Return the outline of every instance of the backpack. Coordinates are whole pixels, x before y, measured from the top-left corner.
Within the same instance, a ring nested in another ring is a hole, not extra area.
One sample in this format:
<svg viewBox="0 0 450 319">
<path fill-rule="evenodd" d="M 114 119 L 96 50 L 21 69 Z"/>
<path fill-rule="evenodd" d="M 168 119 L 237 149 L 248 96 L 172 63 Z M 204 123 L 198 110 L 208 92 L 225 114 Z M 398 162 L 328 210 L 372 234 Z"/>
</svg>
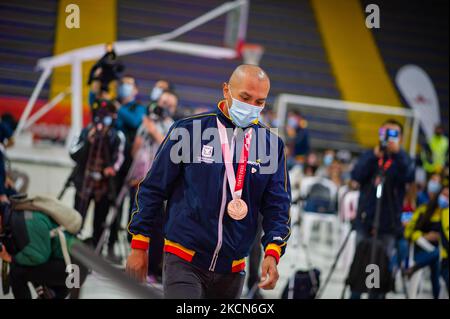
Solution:
<svg viewBox="0 0 450 319">
<path fill-rule="evenodd" d="M 50 231 L 50 237 L 58 237 L 61 247 L 64 260 L 67 266 L 71 264 L 71 260 L 65 235 L 64 234 L 64 230 L 74 235 L 78 233 L 82 226 L 82 218 L 79 212 L 72 208 L 67 206 L 62 202 L 54 198 L 44 195 L 37 195 L 33 197 L 27 198 L 26 195 L 20 195 L 12 198 L 11 201 L 13 210 L 39 211 L 46 215 L 54 221 L 60 226 Z"/>
<path fill-rule="evenodd" d="M 293 248 L 300 252 L 300 248 L 304 250 L 308 270 L 298 270 L 289 278 L 288 282 L 284 288 L 280 299 L 315 299 L 315 298 L 320 286 L 320 272 L 317 268 L 313 267 L 310 257 L 308 247 L 302 243 L 298 243 L 299 245 L 294 244 Z M 294 260 L 299 260 L 299 258 L 295 258 Z M 298 266 L 293 264 L 292 266 Z"/>
<path fill-rule="evenodd" d="M 371 237 L 364 239 L 357 245 L 354 258 L 350 268 L 348 276 L 345 283 L 350 286 L 351 290 L 360 293 L 368 292 L 369 290 L 366 284 L 366 280 L 372 272 L 368 270 L 366 273 L 367 266 L 372 263 L 371 256 L 373 240 Z M 386 253 L 384 244 L 381 240 L 377 239 L 375 245 L 375 257 L 374 264 L 378 266 L 380 278 L 379 279 L 380 288 L 373 288 L 372 291 L 379 293 L 386 293 L 392 290 L 393 286 L 393 280 L 389 265 L 389 259 Z"/>
<path fill-rule="evenodd" d="M 82 218 L 79 212 L 56 199 L 45 195 L 36 195 L 36 196 L 28 198 L 24 196 L 12 198 L 12 210 L 18 210 L 39 211 L 47 215 L 59 225 L 63 227 L 68 232 L 74 235 L 78 233 L 82 226 Z"/>
<path fill-rule="evenodd" d="M 320 271 L 315 268 L 306 271 L 298 270 L 291 276 L 282 293 L 282 299 L 313 299 L 315 298 L 320 285 Z"/>
</svg>

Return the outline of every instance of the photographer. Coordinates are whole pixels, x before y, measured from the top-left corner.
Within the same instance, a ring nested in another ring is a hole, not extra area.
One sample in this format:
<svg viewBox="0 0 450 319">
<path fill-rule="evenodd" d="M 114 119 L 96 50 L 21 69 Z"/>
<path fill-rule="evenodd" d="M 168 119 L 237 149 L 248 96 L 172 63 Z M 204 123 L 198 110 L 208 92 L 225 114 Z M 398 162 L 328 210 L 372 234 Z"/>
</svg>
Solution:
<svg viewBox="0 0 450 319">
<path fill-rule="evenodd" d="M 406 185 L 414 180 L 414 170 L 413 163 L 407 153 L 401 149 L 403 126 L 395 120 L 386 120 L 380 129 L 380 144 L 373 150 L 367 151 L 361 155 L 351 174 L 351 178 L 360 185 L 360 195 L 357 216 L 354 223 L 354 227 L 357 233 L 357 246 L 365 240 L 366 243 L 373 240 L 373 236 L 377 235 L 377 240 L 384 249 L 385 257 L 390 260 L 394 252 L 396 241 L 402 234 L 401 214 Z M 359 283 L 365 276 L 350 278 L 354 281 L 350 285 L 352 289 L 352 299 L 360 298 L 365 282 Z M 377 189 L 383 178 L 384 185 L 382 194 L 378 219 L 378 225 L 376 229 L 377 197 Z M 381 299 L 385 298 L 385 290 L 383 291 L 371 291 L 368 298 Z M 359 264 L 361 256 L 356 253 L 354 259 L 353 264 Z M 363 273 L 366 269 L 357 269 Z"/>
<path fill-rule="evenodd" d="M 28 284 L 29 281 L 36 287 L 43 287 L 38 291 L 38 298 L 53 299 L 61 299 L 67 297 L 69 289 L 66 285 L 67 276 L 63 250 L 59 236 L 52 236 L 51 232 L 59 226 L 55 221 L 45 214 L 39 211 L 23 210 L 13 210 L 9 204 L 3 203 L 0 207 L 0 259 L 11 265 L 9 275 L 4 274 L 2 279 L 11 285 L 13 294 L 16 299 L 32 299 Z M 80 271 L 79 284 L 82 285 L 87 275 L 87 269 L 72 257 L 71 264 L 78 265 Z M 68 253 L 71 247 L 77 240 L 73 235 L 65 231 L 64 234 Z M 71 296 L 77 296 L 78 290 L 71 290 Z"/>
<path fill-rule="evenodd" d="M 96 246 L 102 232 L 102 225 L 108 212 L 111 201 L 114 199 L 117 188 L 115 178 L 123 163 L 124 159 L 124 155 L 125 139 L 122 133 L 114 128 L 114 121 L 117 115 L 115 107 L 109 100 L 99 99 L 93 103 L 93 122 L 88 125 L 81 133 L 77 143 L 70 149 L 70 155 L 76 163 L 74 178 L 74 184 L 76 189 L 75 202 L 75 209 L 80 212 L 83 218 L 85 217 L 91 200 L 94 199 L 95 203 L 94 229 L 93 240 Z"/>
<path fill-rule="evenodd" d="M 143 119 L 143 123 L 138 130 L 132 150 L 134 161 L 129 174 L 130 180 L 130 199 L 134 202 L 136 189 L 139 182 L 143 179 L 150 168 L 158 148 L 174 122 L 172 116 L 176 111 L 178 103 L 178 98 L 176 94 L 170 91 L 164 91 L 156 102 L 150 104 L 149 109 L 149 115 Z M 157 281 L 161 276 L 161 270 L 160 266 L 162 258 L 164 241 L 163 232 L 163 218 L 155 220 L 154 228 L 154 235 L 150 244 L 149 251 L 148 280 L 151 282 Z M 130 203 L 130 215 L 131 213 L 132 203 Z"/>
<path fill-rule="evenodd" d="M 150 104 L 148 110 L 149 115 L 143 118 L 142 124 L 139 128 L 136 135 L 132 149 L 132 156 L 135 157 L 138 150 L 145 144 L 158 147 L 169 130 L 174 121 L 172 116 L 176 112 L 178 104 L 178 97 L 173 91 L 164 91 L 160 96 L 157 101 Z"/>
<path fill-rule="evenodd" d="M 89 105 L 92 106 L 96 98 L 110 98 L 109 93 L 109 87 L 111 82 L 116 83 L 120 77 L 120 73 L 123 72 L 124 68 L 123 64 L 119 61 L 115 52 L 111 44 L 106 46 L 106 52 L 103 57 L 94 64 L 90 71 L 88 82 L 89 87 L 90 85 L 89 101 Z"/>
<path fill-rule="evenodd" d="M 174 89 L 173 84 L 167 80 L 163 79 L 158 79 L 160 80 L 157 80 L 150 93 L 150 102 L 152 103 L 157 102 L 159 98 L 165 90 L 166 91 L 172 91 L 173 93 Z"/>
<path fill-rule="evenodd" d="M 117 117 L 116 128 L 124 134 L 125 138 L 124 161 L 122 166 L 117 175 L 117 189 L 118 191 L 124 186 L 126 177 L 130 168 L 132 161 L 132 157 L 131 152 L 136 134 L 137 130 L 141 124 L 144 117 L 147 111 L 145 106 L 137 102 L 136 98 L 138 94 L 138 87 L 135 79 L 129 75 L 125 75 L 121 79 L 118 89 L 118 97 L 120 104 Z M 114 245 L 117 240 L 120 221 L 122 213 L 122 205 L 118 210 L 119 212 L 111 228 L 111 230 L 108 244 L 109 250 L 108 254 L 111 261 L 116 262 L 118 260 L 114 252 Z"/>
</svg>

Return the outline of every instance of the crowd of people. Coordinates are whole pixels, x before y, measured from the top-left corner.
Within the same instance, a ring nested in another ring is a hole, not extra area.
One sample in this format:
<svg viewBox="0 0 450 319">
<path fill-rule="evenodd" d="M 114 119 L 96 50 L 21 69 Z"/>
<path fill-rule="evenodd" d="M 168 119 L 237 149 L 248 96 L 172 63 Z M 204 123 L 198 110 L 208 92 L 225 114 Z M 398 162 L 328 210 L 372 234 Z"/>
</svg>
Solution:
<svg viewBox="0 0 450 319">
<path fill-rule="evenodd" d="M 369 251 L 376 231 L 376 238 L 390 262 L 387 271 L 390 275 L 397 266 L 407 281 L 419 270 L 425 267 L 430 267 L 433 298 L 438 298 L 440 293 L 440 276 L 446 282 L 448 292 L 448 204 L 449 198 L 448 169 L 448 139 L 441 125 L 436 126 L 435 133 L 430 142 L 421 146 L 421 150 L 417 159 L 413 159 L 402 149 L 403 125 L 395 120 L 388 120 L 381 126 L 379 131 L 380 143 L 375 149 L 360 154 L 353 154 L 349 151 L 328 149 L 318 153 L 309 149 L 308 135 L 306 121 L 298 112 L 288 114 L 287 129 L 288 143 L 291 147 L 290 165 L 293 188 L 300 188 L 302 179 L 312 176 L 324 178 L 330 181 L 339 189 L 359 190 L 359 197 L 357 212 L 351 221 L 353 230 L 357 232 L 356 245 L 361 247 L 355 254 L 353 264 L 359 265 L 364 256 L 360 251 Z M 360 298 L 362 293 L 368 291 L 364 284 L 364 267 L 359 267 L 358 274 L 350 270 L 347 282 L 352 290 L 351 298 Z M 387 286 L 377 291 L 370 291 L 370 298 L 384 298 L 386 293 L 392 290 L 392 283 L 388 281 Z M 314 211 L 314 205 L 310 205 L 309 201 L 314 201 L 313 195 L 304 199 L 303 210 Z M 338 194 L 334 200 L 335 206 L 329 213 L 337 214 L 341 198 Z M 380 200 L 379 212 L 377 212 L 378 187 L 382 181 L 384 187 Z M 392 137 L 386 137 L 386 132 L 392 132 Z"/>
<path fill-rule="evenodd" d="M 130 198 L 130 214 L 138 184 L 148 171 L 158 148 L 174 121 L 184 115 L 177 114 L 178 98 L 171 83 L 164 79 L 158 80 L 150 91 L 150 103 L 146 106 L 137 100 L 139 89 L 135 78 L 129 75 L 118 75 L 125 69 L 116 58 L 113 51 L 110 47 L 104 56 L 93 66 L 88 83 L 89 91 L 90 121 L 70 148 L 69 153 L 75 164 L 66 186 L 71 184 L 75 189 L 74 208 L 81 216 L 84 224 L 90 203 L 94 204 L 93 236 L 86 239 L 77 237 L 94 248 L 98 245 L 106 226 L 105 222 L 108 214 L 117 202 L 117 197 L 121 192 Z M 63 298 L 69 293 L 64 284 L 67 274 L 58 237 L 54 238 L 49 235 L 56 222 L 41 212 L 29 212 L 30 216 L 25 219 L 23 214 L 11 214 L 12 218 L 6 217 L 20 191 L 14 183 L 6 156 L 6 148 L 13 145 L 13 133 L 17 123 L 5 114 L 0 122 L 0 200 L 1 204 L 0 229 L 1 259 L 11 264 L 8 283 L 12 286 L 13 294 L 18 298 L 32 298 L 26 281 L 34 283 L 39 296 L 45 298 Z M 161 219 L 159 227 L 154 227 L 160 232 L 160 237 L 155 236 L 150 249 L 156 253 L 151 255 L 149 266 L 149 280 L 161 280 L 161 269 L 162 247 L 164 241 Z M 117 208 L 119 213 L 110 226 L 107 248 L 107 257 L 110 262 L 119 263 L 123 260 L 114 253 L 114 246 L 118 239 L 123 199 Z M 70 249 L 75 241 L 74 235 L 65 232 L 67 245 Z M 16 223 L 23 231 L 13 231 L 7 224 Z M 11 242 L 21 243 L 19 248 Z"/>
<path fill-rule="evenodd" d="M 99 244 L 105 225 L 105 220 L 111 207 L 117 205 L 118 214 L 110 228 L 108 244 L 108 257 L 110 261 L 121 263 L 121 258 L 115 254 L 114 246 L 118 239 L 124 200 L 127 196 L 130 200 L 128 215 L 130 219 L 138 185 L 150 168 L 157 151 L 173 123 L 182 116 L 178 111 L 178 97 L 171 82 L 164 79 L 157 80 L 149 92 L 150 103 L 145 105 L 138 101 L 139 87 L 135 78 L 127 74 L 120 76 L 111 76 L 106 81 L 103 74 L 106 62 L 100 62 L 93 66 L 89 83 L 90 88 L 89 101 L 92 117 L 92 121 L 82 132 L 78 140 L 69 151 L 76 164 L 72 177 L 76 190 L 75 207 L 85 219 L 90 201 L 95 203 L 92 243 L 95 247 Z M 159 234 L 154 236 L 150 248 L 152 252 L 150 259 L 148 277 L 149 282 L 161 281 L 161 266 L 164 239 L 162 213 L 161 218 L 155 222 L 155 231 Z M 115 65 L 113 51 L 108 51 L 100 61 L 110 59 L 107 65 Z M 112 89 L 111 81 L 115 83 L 116 90 Z"/>
<path fill-rule="evenodd" d="M 338 188 L 345 187 L 360 191 L 358 210 L 352 224 L 357 233 L 356 242 L 359 247 L 372 245 L 375 240 L 381 252 L 393 264 L 395 259 L 400 266 L 405 277 L 410 278 L 420 269 L 430 266 L 433 295 L 436 299 L 440 292 L 440 276 L 445 280 L 448 289 L 448 211 L 449 195 L 448 172 L 448 140 L 441 126 L 437 126 L 432 140 L 423 146 L 419 157 L 414 160 L 402 149 L 403 125 L 395 120 L 388 120 L 380 127 L 379 136 L 380 144 L 358 156 L 348 151 L 331 149 L 316 152 L 310 142 L 306 118 L 299 111 L 289 111 L 286 123 L 286 149 L 288 170 L 301 172 L 290 177 L 293 189 L 305 177 L 317 176 L 329 180 Z M 119 213 L 110 227 L 107 254 L 110 261 L 120 262 L 113 247 L 117 241 L 122 213 L 127 213 L 131 221 L 133 207 L 139 185 L 151 167 L 160 146 L 175 121 L 183 117 L 178 108 L 179 99 L 171 82 L 160 78 L 149 91 L 150 103 L 146 106 L 138 101 L 139 85 L 133 75 L 121 74 L 124 68 L 117 60 L 113 50 L 109 48 L 104 57 L 92 68 L 89 81 L 89 101 L 91 120 L 70 149 L 70 155 L 76 164 L 70 178 L 76 190 L 73 206 L 85 220 L 90 202 L 95 202 L 92 246 L 98 246 L 105 228 L 105 220 L 113 205 Z M 162 211 L 152 219 L 151 227 L 152 239 L 149 244 L 148 283 L 161 282 L 164 239 L 164 215 Z M 259 241 L 263 231 L 260 224 L 251 255 L 250 267 L 249 290 L 259 281 L 258 267 L 261 257 L 261 247 Z M 6 176 L 3 154 L 4 150 L 0 149 L 0 202 L 8 202 L 8 197 L 14 193 L 12 185 Z M 347 281 L 352 291 L 351 298 L 358 298 L 368 290 L 361 285 L 362 275 L 350 271 Z M 1 120 L 0 125 L 0 148 L 11 138 L 13 127 L 5 120 Z M 279 124 L 274 112 L 267 108 L 261 115 L 262 120 L 275 127 Z M 369 291 L 371 298 L 383 298 L 392 287 Z M 127 195 L 130 199 L 129 212 L 123 212 L 123 200 Z M 0 258 L 12 261 L 3 247 Z M 357 250 L 353 263 L 358 264 L 358 258 L 364 258 Z M 261 297 L 258 291 L 253 291 L 253 297 Z M 336 206 L 328 213 L 336 213 L 338 200 Z M 409 263 L 410 256 L 414 261 L 413 265 Z"/>
</svg>

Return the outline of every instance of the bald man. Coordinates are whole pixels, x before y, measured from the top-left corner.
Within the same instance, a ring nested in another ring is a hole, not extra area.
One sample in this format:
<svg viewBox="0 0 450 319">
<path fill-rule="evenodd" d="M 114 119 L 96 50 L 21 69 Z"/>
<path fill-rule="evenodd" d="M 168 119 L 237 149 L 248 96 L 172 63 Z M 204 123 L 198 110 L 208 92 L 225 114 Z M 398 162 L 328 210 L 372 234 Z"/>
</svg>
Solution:
<svg viewBox="0 0 450 319">
<path fill-rule="evenodd" d="M 263 289 L 274 289 L 278 279 L 277 263 L 284 252 L 290 233 L 289 211 L 291 199 L 283 142 L 259 121 L 259 115 L 265 105 L 270 88 L 269 78 L 261 68 L 251 65 L 241 65 L 235 69 L 228 82 L 223 84 L 224 100 L 220 101 L 215 111 L 197 115 L 175 122 L 158 151 L 151 169 L 139 185 L 129 230 L 133 237 L 131 245 L 132 250 L 127 262 L 127 273 L 143 282 L 146 277 L 149 242 L 154 231 L 156 217 L 166 200 L 163 281 L 165 298 L 240 298 L 245 278 L 245 261 L 257 233 L 258 215 L 262 214 L 264 235 L 261 240 L 265 253 L 259 287 Z"/>
</svg>

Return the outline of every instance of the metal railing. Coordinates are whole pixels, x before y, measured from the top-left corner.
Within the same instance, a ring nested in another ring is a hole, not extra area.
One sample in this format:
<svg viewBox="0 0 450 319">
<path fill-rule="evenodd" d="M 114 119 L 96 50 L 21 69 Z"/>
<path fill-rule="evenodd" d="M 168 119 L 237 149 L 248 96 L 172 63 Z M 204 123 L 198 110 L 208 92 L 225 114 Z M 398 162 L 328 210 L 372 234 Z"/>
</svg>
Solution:
<svg viewBox="0 0 450 319">
<path fill-rule="evenodd" d="M 134 298 L 145 299 L 163 299 L 163 293 L 157 289 L 148 287 L 127 276 L 124 272 L 110 265 L 92 250 L 82 243 L 75 243 L 71 249 L 71 255 L 86 267 L 108 278 L 125 290 L 127 290 Z"/>
</svg>

